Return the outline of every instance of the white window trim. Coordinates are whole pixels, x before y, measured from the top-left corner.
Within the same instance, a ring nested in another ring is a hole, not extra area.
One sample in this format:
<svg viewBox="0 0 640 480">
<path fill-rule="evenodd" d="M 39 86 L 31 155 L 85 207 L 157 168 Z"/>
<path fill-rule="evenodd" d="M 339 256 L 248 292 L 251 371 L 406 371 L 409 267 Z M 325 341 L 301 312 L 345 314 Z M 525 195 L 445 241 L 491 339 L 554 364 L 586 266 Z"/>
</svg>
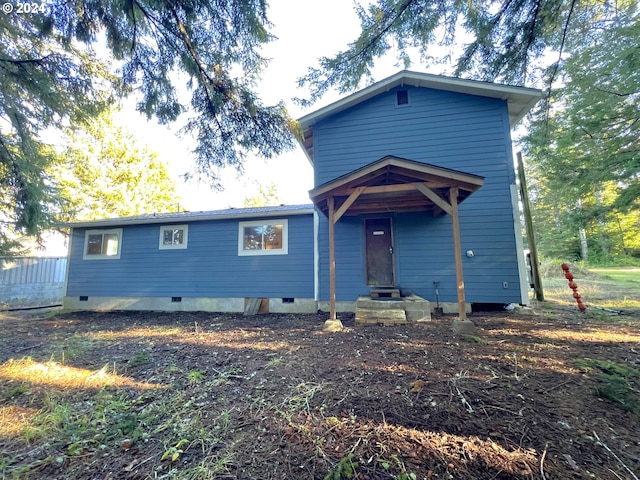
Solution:
<svg viewBox="0 0 640 480">
<path fill-rule="evenodd" d="M 113 260 L 120 259 L 122 246 L 123 236 L 123 228 L 117 228 L 114 229 L 86 230 L 83 251 L 83 260 Z M 114 233 L 118 235 L 118 246 L 116 255 L 92 254 L 88 254 L 89 240 L 89 235 L 104 234 L 114 234 Z"/>
<path fill-rule="evenodd" d="M 239 222 L 238 237 L 238 255 L 241 256 L 276 255 L 288 255 L 288 219 L 263 219 L 265 220 L 249 221 L 243 221 Z M 260 250 L 244 250 L 244 227 L 253 227 L 265 225 L 269 225 L 271 224 L 282 225 L 282 239 L 283 247 L 282 249 Z"/>
<path fill-rule="evenodd" d="M 159 250 L 166 250 L 187 249 L 188 243 L 188 223 L 183 225 L 165 225 L 160 227 L 159 242 Z M 163 243 L 163 239 L 165 230 L 180 230 L 181 228 L 184 232 L 183 239 L 183 244 L 176 244 L 166 245 Z"/>
</svg>

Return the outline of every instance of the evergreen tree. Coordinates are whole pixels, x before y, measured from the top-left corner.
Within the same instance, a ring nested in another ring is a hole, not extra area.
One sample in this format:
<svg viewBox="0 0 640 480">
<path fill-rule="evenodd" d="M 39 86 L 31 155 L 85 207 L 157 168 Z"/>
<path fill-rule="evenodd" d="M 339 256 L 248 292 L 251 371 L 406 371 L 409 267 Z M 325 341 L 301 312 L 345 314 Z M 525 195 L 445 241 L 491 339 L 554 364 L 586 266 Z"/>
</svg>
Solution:
<svg viewBox="0 0 640 480">
<path fill-rule="evenodd" d="M 134 93 L 139 96 L 138 109 L 162 123 L 174 122 L 182 112 L 191 111 L 183 131 L 197 140 L 195 152 L 198 175 L 208 175 L 215 186 L 219 186 L 216 167 L 231 165 L 241 170 L 246 153 L 254 152 L 268 158 L 292 146 L 294 125 L 282 103 L 271 106 L 263 105 L 253 89 L 266 60 L 260 55 L 260 47 L 271 40 L 265 0 L 174 0 L 163 2 L 152 0 L 97 0 L 73 1 L 52 0 L 46 3 L 46 11 L 28 14 L 11 13 L 0 15 L 0 163 L 1 237 L 12 230 L 32 235 L 50 222 L 57 198 L 55 187 L 43 173 L 52 161 L 41 135 L 44 130 L 85 122 L 116 97 Z M 105 45 L 118 68 L 111 73 L 98 59 L 93 49 L 99 42 Z M 181 101 L 177 92 L 185 83 L 191 94 L 190 102 Z"/>
<path fill-rule="evenodd" d="M 52 176 L 60 188 L 60 198 L 64 201 L 62 216 L 69 220 L 87 220 L 162 212 L 177 211 L 180 200 L 177 194 L 175 183 L 171 178 L 165 165 L 158 157 L 157 153 L 150 151 L 147 146 L 139 144 L 134 135 L 128 132 L 122 127 L 115 124 L 110 111 L 106 111 L 84 128 L 69 130 L 66 139 L 66 147 L 54 169 Z"/>
<path fill-rule="evenodd" d="M 640 79 L 636 73 L 640 68 L 640 18 L 635 14 L 620 17 L 615 28 L 604 30 L 576 49 L 559 71 L 562 87 L 555 90 L 550 99 L 549 108 L 543 106 L 534 114 L 529 133 L 525 140 L 525 147 L 530 166 L 531 180 L 544 187 L 537 199 L 536 209 L 540 212 L 539 225 L 544 233 L 542 244 L 549 243 L 548 255 L 557 256 L 563 252 L 562 245 L 567 243 L 557 241 L 559 232 L 566 236 L 577 235 L 578 229 L 585 229 L 592 258 L 604 258 L 619 255 L 638 255 L 635 238 L 640 232 L 639 216 L 640 206 Z M 551 205 L 560 205 L 566 211 L 555 229 L 548 221 Z"/>
<path fill-rule="evenodd" d="M 603 31 L 615 27 L 619 17 L 633 13 L 637 8 L 636 0 L 613 4 L 588 0 L 508 0 L 488 1 L 466 0 L 374 0 L 365 7 L 356 6 L 362 28 L 360 35 L 344 50 L 331 57 L 319 58 L 317 67 L 312 67 L 298 82 L 311 88 L 311 96 L 303 104 L 315 101 L 329 89 L 334 87 L 343 93 L 358 89 L 362 83 L 374 81 L 372 71 L 376 60 L 388 54 L 393 54 L 400 65 L 406 68 L 417 62 L 423 67 L 450 61 L 455 65 L 454 75 L 484 80 L 523 83 L 545 76 L 547 83 L 551 85 L 564 54 L 573 52 L 576 47 L 588 43 Z M 433 55 L 435 47 L 444 47 L 435 51 L 449 53 Z M 463 46 L 461 39 L 470 40 Z"/>
</svg>

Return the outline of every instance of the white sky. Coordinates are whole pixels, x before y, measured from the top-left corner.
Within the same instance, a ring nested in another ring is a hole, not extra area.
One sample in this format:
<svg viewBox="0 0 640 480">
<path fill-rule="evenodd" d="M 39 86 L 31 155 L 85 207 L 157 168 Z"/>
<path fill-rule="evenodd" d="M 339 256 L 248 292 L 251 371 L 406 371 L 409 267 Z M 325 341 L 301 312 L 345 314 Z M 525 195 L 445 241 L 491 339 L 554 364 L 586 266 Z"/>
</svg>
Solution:
<svg viewBox="0 0 640 480">
<path fill-rule="evenodd" d="M 356 38 L 361 26 L 351 1 L 343 0 L 297 0 L 270 0 L 268 18 L 275 25 L 271 31 L 278 39 L 267 46 L 264 55 L 272 60 L 257 91 L 265 104 L 270 105 L 284 99 L 291 114 L 295 119 L 340 98 L 338 94 L 330 93 L 313 107 L 303 110 L 292 101 L 292 97 L 304 97 L 305 92 L 297 89 L 295 80 L 306 73 L 307 67 L 316 65 L 316 59 L 321 56 L 331 56 L 343 49 Z M 209 186 L 192 182 L 187 183 L 180 177 L 194 164 L 190 153 L 193 147 L 189 140 L 177 138 L 168 128 L 150 122 L 135 112 L 123 112 L 132 132 L 136 134 L 167 162 L 178 186 L 182 207 L 190 211 L 212 210 L 230 207 L 241 207 L 245 198 L 257 191 L 256 180 L 265 186 L 274 181 L 283 204 L 309 203 L 308 192 L 313 186 L 312 169 L 300 146 L 272 160 L 252 159 L 247 163 L 243 177 L 238 179 L 235 170 L 223 173 L 225 191 L 221 193 L 212 192 Z M 387 61 L 376 67 L 377 81 L 394 73 L 400 68 L 394 66 L 392 61 Z M 412 70 L 425 70 L 415 65 Z M 169 129 L 178 130 L 175 125 Z"/>
</svg>

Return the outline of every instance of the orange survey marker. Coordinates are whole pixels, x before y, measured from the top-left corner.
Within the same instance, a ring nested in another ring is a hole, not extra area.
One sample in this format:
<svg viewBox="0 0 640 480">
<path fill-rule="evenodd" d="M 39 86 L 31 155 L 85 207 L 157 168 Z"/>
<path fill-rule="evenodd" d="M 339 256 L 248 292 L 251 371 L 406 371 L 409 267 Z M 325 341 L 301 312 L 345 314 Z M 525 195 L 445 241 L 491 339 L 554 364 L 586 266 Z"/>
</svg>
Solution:
<svg viewBox="0 0 640 480">
<path fill-rule="evenodd" d="M 574 281 L 574 277 L 570 270 L 570 266 L 566 263 L 562 263 L 561 267 L 565 274 L 565 278 L 569 281 L 569 286 L 573 291 L 573 297 L 575 298 L 579 308 L 581 312 L 586 311 L 586 305 L 583 303 L 581 295 L 577 292 L 578 286 Z"/>
</svg>

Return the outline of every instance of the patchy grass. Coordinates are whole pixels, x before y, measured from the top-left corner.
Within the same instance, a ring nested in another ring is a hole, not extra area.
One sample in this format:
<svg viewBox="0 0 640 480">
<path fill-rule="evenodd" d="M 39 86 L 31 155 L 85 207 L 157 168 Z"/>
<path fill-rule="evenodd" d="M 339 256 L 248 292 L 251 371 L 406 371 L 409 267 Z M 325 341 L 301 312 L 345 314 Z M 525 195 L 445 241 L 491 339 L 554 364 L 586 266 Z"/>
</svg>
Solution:
<svg viewBox="0 0 640 480">
<path fill-rule="evenodd" d="M 607 277 L 626 287 L 640 289 L 640 268 L 636 267 L 630 267 L 628 268 L 594 268 L 588 269 L 592 272 L 594 272 L 603 277 Z"/>
<path fill-rule="evenodd" d="M 595 395 L 608 400 L 635 414 L 640 415 L 640 370 L 625 364 L 613 362 L 609 360 L 595 360 L 590 358 L 576 359 L 575 364 L 585 372 L 596 374 L 601 383 L 594 390 Z"/>
<path fill-rule="evenodd" d="M 578 291 L 587 307 L 596 307 L 615 310 L 626 309 L 640 310 L 640 268 L 600 268 L 587 270 L 579 269 L 574 271 L 573 266 L 571 270 L 578 287 Z M 545 295 L 545 299 L 562 305 L 576 305 L 572 290 L 568 286 L 568 281 L 559 275 L 553 277 L 549 271 L 549 276 L 544 277 L 542 281 Z"/>
</svg>

